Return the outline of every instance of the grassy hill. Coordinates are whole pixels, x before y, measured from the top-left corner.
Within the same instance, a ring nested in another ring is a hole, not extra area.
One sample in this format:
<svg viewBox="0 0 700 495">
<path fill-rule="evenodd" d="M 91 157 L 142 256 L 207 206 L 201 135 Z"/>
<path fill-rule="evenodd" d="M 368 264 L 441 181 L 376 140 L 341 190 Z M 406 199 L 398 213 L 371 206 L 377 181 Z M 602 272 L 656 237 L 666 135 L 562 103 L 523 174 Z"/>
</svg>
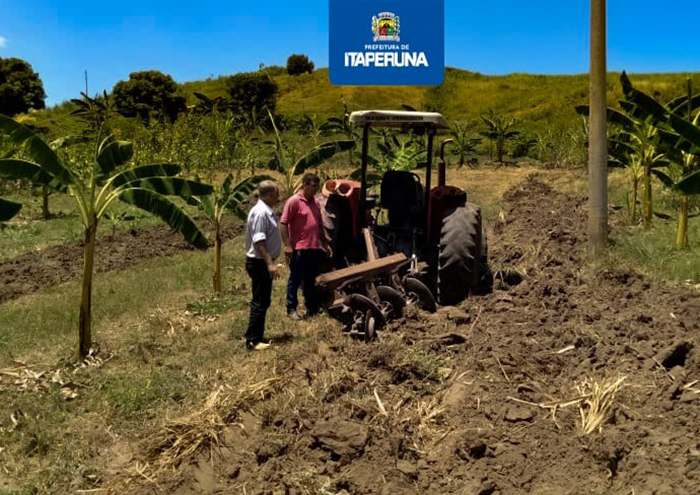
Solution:
<svg viewBox="0 0 700 495">
<path fill-rule="evenodd" d="M 588 75 L 539 75 L 518 73 L 502 76 L 488 76 L 460 69 L 447 68 L 445 82 L 438 87 L 404 86 L 333 86 L 328 79 L 328 69 L 319 69 L 313 73 L 299 76 L 277 75 L 275 79 L 280 87 L 278 110 L 284 114 L 315 114 L 322 118 L 342 112 L 342 98 L 346 99 L 351 110 L 368 109 L 399 109 L 401 104 L 408 104 L 416 108 L 437 108 L 450 120 L 476 119 L 490 108 L 499 113 L 508 113 L 539 128 L 552 124 L 567 124 L 577 119 L 573 106 L 588 102 Z M 691 76 L 696 87 L 700 87 L 700 73 L 679 73 L 675 74 L 633 74 L 630 79 L 640 88 L 665 100 L 684 92 L 686 78 Z M 194 102 L 193 91 L 201 92 L 212 96 L 225 95 L 224 77 L 205 81 L 189 82 L 181 85 L 189 100 Z M 608 73 L 609 100 L 615 103 L 622 95 L 618 73 Z"/>
<path fill-rule="evenodd" d="M 489 109 L 516 116 L 527 130 L 533 132 L 553 127 L 567 127 L 575 124 L 578 118 L 573 109 L 575 105 L 586 103 L 588 94 L 588 75 L 541 75 L 517 73 L 501 76 L 490 76 L 455 68 L 447 68 L 445 82 L 437 87 L 406 86 L 333 86 L 328 79 L 328 69 L 320 69 L 311 74 L 289 76 L 281 71 L 268 69 L 280 87 L 278 111 L 286 115 L 307 113 L 322 118 L 341 114 L 343 97 L 351 110 L 368 109 L 399 109 L 403 103 L 419 109 L 437 109 L 452 121 L 463 121 L 477 118 Z M 676 73 L 672 74 L 632 74 L 631 79 L 639 88 L 664 100 L 680 95 L 684 92 L 686 78 L 691 77 L 695 87 L 700 88 L 700 73 Z M 53 131 L 70 130 L 73 124 L 64 119 L 71 108 L 71 103 L 64 103 L 32 115 L 39 125 L 47 126 Z M 190 104 L 195 102 L 194 91 L 213 97 L 226 95 L 225 75 L 218 78 L 183 83 L 181 87 Z M 613 105 L 622 95 L 618 73 L 608 73 L 609 100 Z"/>
</svg>

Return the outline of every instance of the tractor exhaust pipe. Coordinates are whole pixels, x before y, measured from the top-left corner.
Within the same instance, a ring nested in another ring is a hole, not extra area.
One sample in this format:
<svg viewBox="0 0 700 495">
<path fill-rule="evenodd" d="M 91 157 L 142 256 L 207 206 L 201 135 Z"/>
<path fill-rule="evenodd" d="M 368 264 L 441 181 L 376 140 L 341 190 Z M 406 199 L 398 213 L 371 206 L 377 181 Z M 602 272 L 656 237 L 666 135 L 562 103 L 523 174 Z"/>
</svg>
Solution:
<svg viewBox="0 0 700 495">
<path fill-rule="evenodd" d="M 446 186 L 446 164 L 444 156 L 444 149 L 447 144 L 453 143 L 453 139 L 446 139 L 441 142 L 440 149 L 440 160 L 438 166 L 438 186 Z"/>
<path fill-rule="evenodd" d="M 431 184 L 433 145 L 434 138 L 436 134 L 436 129 L 429 128 L 427 132 L 428 139 L 427 148 L 426 178 L 425 181 L 425 197 L 424 201 L 425 207 L 428 212 L 428 218 L 426 218 L 426 230 L 427 232 L 429 221 L 429 217 Z"/>
<path fill-rule="evenodd" d="M 367 181 L 368 153 L 370 124 L 365 124 L 363 128 L 363 136 L 361 172 L 361 186 L 360 209 L 359 213 L 360 217 L 359 227 L 363 228 L 367 226 L 366 210 L 367 190 L 368 192 Z"/>
</svg>

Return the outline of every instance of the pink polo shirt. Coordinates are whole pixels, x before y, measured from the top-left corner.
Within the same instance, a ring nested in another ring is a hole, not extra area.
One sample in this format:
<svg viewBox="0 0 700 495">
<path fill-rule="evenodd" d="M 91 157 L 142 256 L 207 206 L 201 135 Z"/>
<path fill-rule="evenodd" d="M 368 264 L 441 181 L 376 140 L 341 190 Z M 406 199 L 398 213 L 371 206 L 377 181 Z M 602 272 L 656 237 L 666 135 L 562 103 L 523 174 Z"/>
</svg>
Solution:
<svg viewBox="0 0 700 495">
<path fill-rule="evenodd" d="M 322 216 L 319 204 L 315 198 L 307 199 L 304 195 L 302 190 L 288 199 L 284 207 L 280 223 L 287 225 L 289 230 L 290 244 L 294 250 L 315 249 L 321 249 L 321 245 L 319 237 L 319 233 L 322 223 Z"/>
</svg>

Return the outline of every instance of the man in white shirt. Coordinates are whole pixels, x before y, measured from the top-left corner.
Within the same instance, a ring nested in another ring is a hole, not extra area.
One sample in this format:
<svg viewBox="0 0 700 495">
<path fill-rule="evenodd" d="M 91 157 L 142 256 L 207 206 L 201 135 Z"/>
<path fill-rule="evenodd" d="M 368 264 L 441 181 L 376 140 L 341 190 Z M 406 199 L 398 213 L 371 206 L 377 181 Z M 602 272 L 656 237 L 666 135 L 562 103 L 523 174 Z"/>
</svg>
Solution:
<svg viewBox="0 0 700 495">
<path fill-rule="evenodd" d="M 252 297 L 249 322 L 245 337 L 246 341 L 246 347 L 251 350 L 259 350 L 266 349 L 269 345 L 264 338 L 265 322 L 266 314 L 271 302 L 272 282 L 278 277 L 276 260 L 281 255 L 281 239 L 278 223 L 273 208 L 279 201 L 279 191 L 277 185 L 271 181 L 262 181 L 258 188 L 259 201 L 250 211 L 248 216 L 245 240 L 246 258 L 246 270 L 252 281 Z"/>
</svg>

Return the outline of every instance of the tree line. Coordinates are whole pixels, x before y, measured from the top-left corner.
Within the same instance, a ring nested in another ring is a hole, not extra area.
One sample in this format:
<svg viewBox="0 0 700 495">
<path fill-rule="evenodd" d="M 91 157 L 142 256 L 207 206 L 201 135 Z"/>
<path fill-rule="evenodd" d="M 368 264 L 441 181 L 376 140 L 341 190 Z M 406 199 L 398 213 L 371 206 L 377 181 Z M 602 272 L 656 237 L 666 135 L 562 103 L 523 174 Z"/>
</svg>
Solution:
<svg viewBox="0 0 700 495">
<path fill-rule="evenodd" d="M 125 117 L 138 117 L 145 121 L 154 118 L 174 122 L 179 115 L 187 110 L 186 100 L 178 85 L 170 75 L 154 70 L 132 72 L 127 80 L 117 82 L 111 93 L 115 110 Z M 39 75 L 28 62 L 18 58 L 0 58 L 0 114 L 14 116 L 27 112 L 32 109 L 39 110 L 45 108 L 46 93 Z M 275 97 L 278 89 L 268 70 L 255 73 L 242 73 L 227 77 L 226 88 L 230 99 L 229 108 L 248 116 L 255 110 L 259 112 L 264 108 L 274 111 L 276 102 Z M 314 65 L 305 54 L 291 54 L 287 61 L 286 72 L 293 76 L 313 72 Z"/>
</svg>

